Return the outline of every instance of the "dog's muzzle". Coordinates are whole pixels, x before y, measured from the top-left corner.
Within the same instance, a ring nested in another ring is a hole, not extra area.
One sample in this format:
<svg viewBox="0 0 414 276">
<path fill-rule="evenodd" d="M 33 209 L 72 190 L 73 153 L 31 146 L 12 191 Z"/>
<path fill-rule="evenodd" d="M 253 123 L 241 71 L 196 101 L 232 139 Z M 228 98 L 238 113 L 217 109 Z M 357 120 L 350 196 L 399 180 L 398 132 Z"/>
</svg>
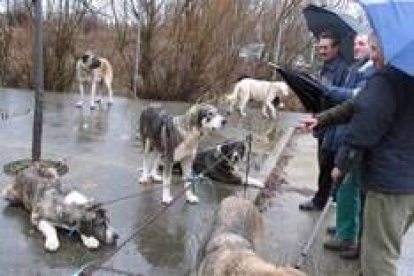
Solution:
<svg viewBox="0 0 414 276">
<path fill-rule="evenodd" d="M 106 231 L 106 239 L 105 243 L 108 245 L 112 245 L 116 244 L 116 242 L 119 238 L 119 236 L 114 230 L 112 227 L 109 227 Z"/>
</svg>

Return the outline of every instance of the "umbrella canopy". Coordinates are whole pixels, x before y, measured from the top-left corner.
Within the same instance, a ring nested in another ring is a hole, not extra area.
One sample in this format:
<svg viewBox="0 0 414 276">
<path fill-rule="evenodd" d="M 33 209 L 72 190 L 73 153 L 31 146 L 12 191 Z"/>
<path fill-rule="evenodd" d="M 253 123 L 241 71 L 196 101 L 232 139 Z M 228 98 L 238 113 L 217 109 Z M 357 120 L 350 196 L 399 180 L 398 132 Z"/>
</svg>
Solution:
<svg viewBox="0 0 414 276">
<path fill-rule="evenodd" d="M 409 75 L 414 77 L 414 15 L 414 0 L 360 0 L 360 2 L 367 15 L 371 25 L 381 44 L 384 55 L 388 63 Z"/>
<path fill-rule="evenodd" d="M 297 96 L 305 108 L 306 112 L 318 113 L 328 108 L 333 106 L 333 102 L 326 96 L 326 88 L 316 80 L 311 77 L 305 73 L 295 70 L 286 68 L 282 68 L 269 62 L 269 65 L 273 66 L 283 78 L 292 90 Z"/>
<path fill-rule="evenodd" d="M 355 34 L 363 33 L 367 33 L 368 29 L 354 18 L 347 14 L 331 9 L 311 4 L 304 8 L 303 12 L 309 29 L 314 35 L 316 38 L 322 31 L 330 31 L 336 35 L 340 40 L 340 53 L 350 64 L 353 60 L 353 46 Z"/>
</svg>

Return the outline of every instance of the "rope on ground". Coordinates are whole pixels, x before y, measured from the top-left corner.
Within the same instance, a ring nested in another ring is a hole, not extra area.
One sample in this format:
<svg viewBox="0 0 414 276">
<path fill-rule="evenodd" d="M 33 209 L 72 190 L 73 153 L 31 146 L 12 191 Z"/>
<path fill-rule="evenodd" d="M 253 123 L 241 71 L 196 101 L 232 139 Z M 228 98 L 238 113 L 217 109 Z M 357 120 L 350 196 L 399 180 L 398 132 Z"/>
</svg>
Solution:
<svg viewBox="0 0 414 276">
<path fill-rule="evenodd" d="M 248 145 L 248 150 L 246 166 L 245 182 L 244 185 L 244 198 L 248 197 L 247 196 L 247 195 L 248 177 L 250 169 L 250 159 L 252 147 L 252 135 L 251 133 L 246 136 L 246 140 Z"/>
<path fill-rule="evenodd" d="M 101 203 L 102 206 L 106 206 L 122 201 L 138 197 L 150 192 L 160 189 L 162 186 L 160 183 L 159 185 L 152 187 L 149 189 L 135 193 L 109 200 Z M 248 177 L 250 169 L 250 160 L 252 144 L 252 134 L 247 135 L 245 140 L 237 140 L 232 142 L 220 144 L 221 145 L 227 145 L 238 142 L 242 142 L 247 141 L 248 147 L 248 151 L 246 165 L 246 177 L 244 185 L 245 196 L 246 198 L 246 191 L 248 184 Z M 209 166 L 202 172 L 195 177 L 199 180 L 202 179 L 208 179 L 203 174 L 211 169 L 220 162 L 224 160 L 230 162 L 232 162 L 227 156 L 223 155 L 211 165 Z M 216 147 L 212 147 L 205 150 L 198 152 L 198 154 L 208 152 Z M 193 181 L 194 177 L 187 179 L 182 180 Z M 227 184 L 222 184 L 226 186 L 232 186 Z M 131 180 L 134 182 L 137 180 Z M 167 185 L 171 187 L 171 184 Z M 195 187 L 193 184 L 193 190 Z"/>
<path fill-rule="evenodd" d="M 178 195 L 169 203 L 164 205 L 159 211 L 154 214 L 147 216 L 143 221 L 139 227 L 131 234 L 113 251 L 108 254 L 104 255 L 97 260 L 93 261 L 86 265 L 73 276 L 82 276 L 91 275 L 94 270 L 98 270 L 102 267 L 98 264 L 103 263 L 108 260 L 118 252 L 134 237 L 138 234 L 144 229 L 153 223 L 157 218 L 168 210 L 174 203 L 178 201 L 178 200 L 191 186 L 191 185 L 182 189 Z"/>
<path fill-rule="evenodd" d="M 129 241 L 143 230 L 154 222 L 174 204 L 190 188 L 194 189 L 196 182 L 203 178 L 204 173 L 212 168 L 216 165 L 223 160 L 228 160 L 228 158 L 224 155 L 214 162 L 202 172 L 196 176 L 189 179 L 183 179 L 186 180 L 190 180 L 192 184 L 182 189 L 178 194 L 170 203 L 164 205 L 159 211 L 152 215 L 147 216 L 143 221 L 141 225 L 138 226 L 136 230 L 129 235 L 118 247 L 111 252 L 83 266 L 83 267 L 73 274 L 73 276 L 86 276 L 92 275 L 93 271 L 98 270 L 103 267 L 98 264 L 102 264 L 113 256 L 123 248 Z M 251 134 L 246 137 L 246 139 L 249 143 L 246 174 L 246 182 L 244 187 L 246 196 L 248 174 L 249 174 L 251 147 L 251 142 L 252 138 Z M 116 202 L 138 196 L 143 193 L 141 192 L 130 196 L 126 196 L 106 202 L 105 205 L 112 204 Z M 118 274 L 131 275 L 137 275 L 116 269 L 110 269 L 114 272 L 118 271 Z"/>
</svg>

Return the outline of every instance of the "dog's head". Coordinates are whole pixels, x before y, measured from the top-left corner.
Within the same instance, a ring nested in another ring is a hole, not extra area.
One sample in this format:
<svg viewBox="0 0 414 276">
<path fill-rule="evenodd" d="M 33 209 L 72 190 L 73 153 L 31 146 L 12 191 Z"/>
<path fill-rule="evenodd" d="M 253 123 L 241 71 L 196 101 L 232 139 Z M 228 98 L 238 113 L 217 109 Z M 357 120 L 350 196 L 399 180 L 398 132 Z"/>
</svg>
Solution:
<svg viewBox="0 0 414 276">
<path fill-rule="evenodd" d="M 285 82 L 281 81 L 276 81 L 271 84 L 271 87 L 274 91 L 276 96 L 274 100 L 272 102 L 275 107 L 284 107 L 284 101 L 290 94 L 290 89 L 288 85 Z"/>
<path fill-rule="evenodd" d="M 98 68 L 101 64 L 101 63 L 98 57 L 93 54 L 92 52 L 88 51 L 86 51 L 81 57 L 82 63 L 89 69 L 94 69 Z"/>
<path fill-rule="evenodd" d="M 111 245 L 115 244 L 119 236 L 115 231 L 114 228 L 109 225 L 109 218 L 107 217 L 106 210 L 102 208 L 100 204 L 87 204 L 85 207 L 85 211 L 80 222 L 79 232 L 85 235 L 94 237 L 104 244 Z"/>
<path fill-rule="evenodd" d="M 194 106 L 188 111 L 190 118 L 190 124 L 196 127 L 201 130 L 211 131 L 223 128 L 227 122 L 225 117 L 219 113 L 218 109 L 212 105 L 206 104 L 199 104 Z"/>
<path fill-rule="evenodd" d="M 243 159 L 246 151 L 246 147 L 244 142 L 237 141 L 237 142 L 226 143 L 221 145 L 218 145 L 216 150 L 218 159 L 219 158 L 225 158 L 231 165 L 235 165 Z"/>
</svg>

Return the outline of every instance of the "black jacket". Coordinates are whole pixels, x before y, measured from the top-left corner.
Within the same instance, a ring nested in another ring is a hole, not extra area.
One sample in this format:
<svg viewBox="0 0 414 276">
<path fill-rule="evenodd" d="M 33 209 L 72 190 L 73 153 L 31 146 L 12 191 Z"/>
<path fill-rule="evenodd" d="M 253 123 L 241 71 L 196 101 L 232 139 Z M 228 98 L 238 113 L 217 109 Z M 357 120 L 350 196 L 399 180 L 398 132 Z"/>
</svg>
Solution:
<svg viewBox="0 0 414 276">
<path fill-rule="evenodd" d="M 366 88 L 359 93 L 355 100 L 354 114 L 350 123 L 349 133 L 345 138 L 335 161 L 337 167 L 346 172 L 354 165 L 361 161 L 364 186 L 368 189 L 388 193 L 414 193 L 414 79 L 392 68 L 388 68 L 382 72 L 377 72 L 368 81 Z"/>
</svg>

